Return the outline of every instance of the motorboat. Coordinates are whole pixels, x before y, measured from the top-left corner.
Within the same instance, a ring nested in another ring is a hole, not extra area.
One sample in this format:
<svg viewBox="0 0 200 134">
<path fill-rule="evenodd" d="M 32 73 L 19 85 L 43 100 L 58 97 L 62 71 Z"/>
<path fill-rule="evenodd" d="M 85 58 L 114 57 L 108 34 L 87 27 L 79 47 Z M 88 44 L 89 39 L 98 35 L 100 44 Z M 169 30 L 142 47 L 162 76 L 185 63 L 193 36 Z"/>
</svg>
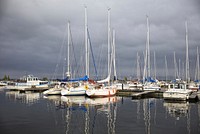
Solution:
<svg viewBox="0 0 200 134">
<path fill-rule="evenodd" d="M 5 87 L 8 89 L 13 89 L 24 90 L 28 88 L 32 88 L 45 89 L 45 88 L 47 89 L 49 85 L 49 82 L 47 81 L 43 81 L 38 79 L 38 77 L 34 77 L 33 75 L 27 75 L 29 76 L 25 76 L 20 79 L 20 81 L 16 82 L 11 83 L 13 84 L 9 84 Z"/>
<path fill-rule="evenodd" d="M 187 88 L 187 84 L 185 83 L 176 83 L 172 84 L 169 84 L 169 86 L 168 90 L 163 93 L 163 98 L 166 100 L 188 100 L 193 91 Z"/>
</svg>

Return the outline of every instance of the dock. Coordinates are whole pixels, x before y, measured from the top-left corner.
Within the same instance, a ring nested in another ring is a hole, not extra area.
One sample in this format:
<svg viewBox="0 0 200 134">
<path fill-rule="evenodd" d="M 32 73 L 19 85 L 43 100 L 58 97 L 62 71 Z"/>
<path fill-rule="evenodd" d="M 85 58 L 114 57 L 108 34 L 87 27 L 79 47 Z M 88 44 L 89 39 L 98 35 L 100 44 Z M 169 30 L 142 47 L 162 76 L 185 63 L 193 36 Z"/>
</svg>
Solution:
<svg viewBox="0 0 200 134">
<path fill-rule="evenodd" d="M 118 90 L 117 93 L 118 96 L 132 97 L 132 99 L 148 98 L 163 98 L 163 94 L 166 90 L 167 89 L 162 89 L 160 90 Z M 200 100 L 200 91 L 196 92 L 192 92 L 189 97 L 188 101 L 195 101 Z"/>
<path fill-rule="evenodd" d="M 149 97 L 162 98 L 163 96 L 163 94 L 164 90 L 154 90 L 156 91 L 152 90 L 118 90 L 117 95 L 122 96 L 130 97 L 134 98 L 138 98 Z"/>
<path fill-rule="evenodd" d="M 132 92 L 131 97 L 141 97 L 148 94 L 156 92 L 154 91 L 142 91 L 144 92 L 133 93 Z"/>
</svg>

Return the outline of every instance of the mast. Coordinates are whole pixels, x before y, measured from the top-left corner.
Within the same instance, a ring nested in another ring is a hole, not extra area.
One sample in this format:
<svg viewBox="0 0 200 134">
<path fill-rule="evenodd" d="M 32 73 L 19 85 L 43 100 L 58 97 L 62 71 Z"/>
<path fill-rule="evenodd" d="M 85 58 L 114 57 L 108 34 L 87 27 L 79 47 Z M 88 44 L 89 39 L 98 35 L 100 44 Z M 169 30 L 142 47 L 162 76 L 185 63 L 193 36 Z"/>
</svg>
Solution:
<svg viewBox="0 0 200 134">
<path fill-rule="evenodd" d="M 70 21 L 68 21 L 68 39 L 67 52 L 67 71 L 66 74 L 68 79 L 70 76 L 70 57 L 69 59 L 70 54 L 69 56 L 70 50 L 69 51 L 70 47 L 69 49 L 70 46 Z"/>
<path fill-rule="evenodd" d="M 174 73 L 175 77 L 175 81 L 177 77 L 176 74 L 176 61 L 175 54 L 175 50 L 174 52 L 174 71 L 175 71 Z"/>
<path fill-rule="evenodd" d="M 147 56 L 148 60 L 147 58 L 148 63 L 147 66 L 147 74 L 149 78 L 150 76 L 150 46 L 149 48 L 150 42 L 150 32 L 149 28 L 150 30 L 149 25 L 149 20 L 147 15 Z"/>
<path fill-rule="evenodd" d="M 144 64 L 143 77 L 143 84 L 145 81 L 146 76 L 147 78 L 147 72 L 146 71 L 147 67 L 146 69 L 147 64 L 146 66 L 147 62 L 147 45 L 146 47 L 145 54 L 143 51 L 144 59 Z"/>
<path fill-rule="evenodd" d="M 115 57 L 116 59 L 115 50 L 115 30 L 113 28 L 113 60 L 114 74 L 114 80 L 117 80 L 116 65 L 116 62 Z"/>
<path fill-rule="evenodd" d="M 185 64 L 186 63 L 182 62 L 182 76 L 183 80 L 185 76 Z"/>
<path fill-rule="evenodd" d="M 110 43 L 110 30 L 111 32 L 110 28 L 110 24 L 111 26 L 110 22 L 111 24 L 110 19 L 110 12 L 111 8 L 108 8 L 108 72 L 109 74 L 110 66 L 110 54 L 111 56 L 110 48 L 111 44 Z"/>
<path fill-rule="evenodd" d="M 199 75 L 199 56 L 198 45 L 197 48 L 197 56 L 196 67 L 195 76 L 195 80 L 200 80 Z"/>
<path fill-rule="evenodd" d="M 189 62 L 188 49 L 188 32 L 187 21 L 185 22 L 186 34 L 186 81 L 189 82 L 190 81 L 189 70 Z"/>
<path fill-rule="evenodd" d="M 200 80 L 200 76 L 199 67 L 199 56 L 198 45 L 197 48 L 197 79 Z"/>
<path fill-rule="evenodd" d="M 179 58 L 179 65 L 178 74 L 179 78 L 178 76 L 179 80 L 181 77 L 181 73 L 180 75 L 181 70 L 180 67 L 181 67 L 180 63 L 181 65 L 181 60 Z"/>
<path fill-rule="evenodd" d="M 168 78 L 167 79 L 168 71 L 167 59 L 165 55 L 165 77 L 166 83 Z"/>
<path fill-rule="evenodd" d="M 156 72 L 157 74 L 156 69 L 156 55 L 154 50 L 154 76 L 156 81 Z"/>
<path fill-rule="evenodd" d="M 89 58 L 88 44 L 88 33 L 87 28 L 88 30 L 87 17 L 87 8 L 85 5 L 85 62 L 86 68 L 85 72 L 86 70 L 85 74 L 89 77 L 89 61 L 88 56 Z"/>
<path fill-rule="evenodd" d="M 146 47 L 144 59 L 144 65 L 143 78 L 143 82 L 145 82 L 145 78 L 148 77 L 150 77 L 150 57 L 149 42 L 149 35 L 150 37 L 149 32 L 149 23 L 148 16 L 146 16 L 147 18 L 146 17 L 147 21 L 147 34 Z"/>
<path fill-rule="evenodd" d="M 174 50 L 174 69 L 175 79 L 179 78 L 178 70 L 177 65 L 175 52 Z"/>
</svg>

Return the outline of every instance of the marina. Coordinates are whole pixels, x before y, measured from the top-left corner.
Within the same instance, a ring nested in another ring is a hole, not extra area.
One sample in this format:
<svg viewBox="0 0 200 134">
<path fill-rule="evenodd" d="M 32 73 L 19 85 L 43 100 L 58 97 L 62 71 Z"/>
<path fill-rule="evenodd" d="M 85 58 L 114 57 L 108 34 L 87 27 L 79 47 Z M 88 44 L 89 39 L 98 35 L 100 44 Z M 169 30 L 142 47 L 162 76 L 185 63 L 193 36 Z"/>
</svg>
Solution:
<svg viewBox="0 0 200 134">
<path fill-rule="evenodd" d="M 3 1 L 0 29 L 1 60 L 0 69 L 0 133 L 5 134 L 99 134 L 128 134 L 132 133 L 141 134 L 200 134 L 200 71 L 199 46 L 200 20 L 198 0 L 182 0 L 161 2 L 157 0 L 146 0 L 136 1 L 128 0 L 122 1 L 106 0 L 98 1 L 78 0 L 74 1 L 36 0 L 32 1 L 22 0 Z"/>
</svg>

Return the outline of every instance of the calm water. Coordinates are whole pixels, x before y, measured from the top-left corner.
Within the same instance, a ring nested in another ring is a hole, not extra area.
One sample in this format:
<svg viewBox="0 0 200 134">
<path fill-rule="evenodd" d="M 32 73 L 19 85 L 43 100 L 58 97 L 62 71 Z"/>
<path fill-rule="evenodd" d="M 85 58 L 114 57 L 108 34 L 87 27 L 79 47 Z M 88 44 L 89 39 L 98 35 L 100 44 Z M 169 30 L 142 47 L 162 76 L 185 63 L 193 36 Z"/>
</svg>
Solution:
<svg viewBox="0 0 200 134">
<path fill-rule="evenodd" d="M 0 93 L 0 130 L 1 134 L 81 134 L 85 133 L 90 134 L 123 134 L 127 134 L 131 133 L 140 134 L 200 134 L 200 102 L 196 103 L 171 103 L 163 101 L 163 99 L 157 99 L 153 98 L 147 99 L 132 100 L 131 98 L 121 97 L 91 99 L 83 96 L 73 97 L 52 96 L 46 97 L 39 93 L 20 93 L 12 91 L 2 91 Z"/>
</svg>

